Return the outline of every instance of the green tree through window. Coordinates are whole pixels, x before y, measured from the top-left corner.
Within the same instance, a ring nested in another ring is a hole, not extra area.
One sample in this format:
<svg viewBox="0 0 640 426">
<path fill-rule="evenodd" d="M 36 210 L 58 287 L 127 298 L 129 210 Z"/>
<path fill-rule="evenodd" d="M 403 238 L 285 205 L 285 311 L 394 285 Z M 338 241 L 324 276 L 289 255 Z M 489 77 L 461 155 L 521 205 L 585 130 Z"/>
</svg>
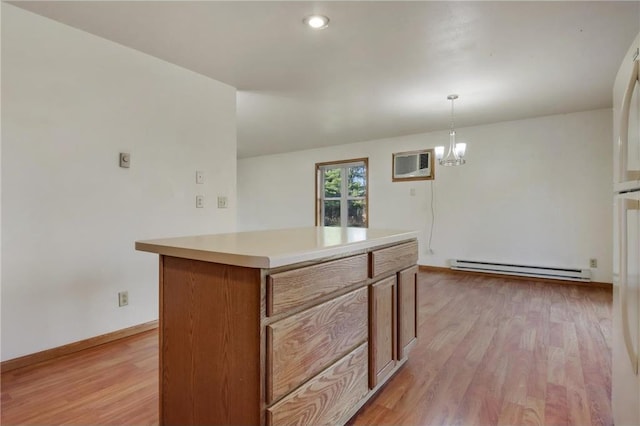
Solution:
<svg viewBox="0 0 640 426">
<path fill-rule="evenodd" d="M 358 159 L 339 162 L 316 164 L 317 180 L 317 193 L 319 197 L 317 201 L 317 224 L 326 226 L 368 227 L 367 208 L 368 195 L 367 164 L 367 159 Z"/>
</svg>

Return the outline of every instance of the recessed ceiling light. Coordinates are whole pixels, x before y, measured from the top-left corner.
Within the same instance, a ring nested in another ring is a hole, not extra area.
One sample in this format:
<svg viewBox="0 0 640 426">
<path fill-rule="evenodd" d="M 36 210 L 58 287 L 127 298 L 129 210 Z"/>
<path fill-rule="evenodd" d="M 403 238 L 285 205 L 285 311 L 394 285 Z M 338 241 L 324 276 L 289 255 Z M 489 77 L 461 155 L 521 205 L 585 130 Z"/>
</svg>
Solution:
<svg viewBox="0 0 640 426">
<path fill-rule="evenodd" d="M 325 16 L 321 15 L 311 15 L 304 18 L 303 22 L 310 27 L 314 29 L 323 29 L 327 27 L 329 22 L 329 18 Z"/>
</svg>

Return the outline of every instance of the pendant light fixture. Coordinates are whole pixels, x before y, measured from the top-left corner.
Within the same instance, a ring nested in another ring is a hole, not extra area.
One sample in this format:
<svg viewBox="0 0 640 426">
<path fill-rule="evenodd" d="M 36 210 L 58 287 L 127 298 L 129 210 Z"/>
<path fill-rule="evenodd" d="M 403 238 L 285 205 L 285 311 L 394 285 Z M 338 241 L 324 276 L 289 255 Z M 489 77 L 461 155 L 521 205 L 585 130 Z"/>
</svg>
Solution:
<svg viewBox="0 0 640 426">
<path fill-rule="evenodd" d="M 447 166 L 456 166 L 465 164 L 464 156 L 466 151 L 466 143 L 456 143 L 455 136 L 456 138 L 456 133 L 454 129 L 454 102 L 459 96 L 455 94 L 451 94 L 446 98 L 451 101 L 451 120 L 449 136 L 449 146 L 446 158 L 444 155 L 445 146 L 435 146 L 435 155 L 440 165 Z"/>
</svg>

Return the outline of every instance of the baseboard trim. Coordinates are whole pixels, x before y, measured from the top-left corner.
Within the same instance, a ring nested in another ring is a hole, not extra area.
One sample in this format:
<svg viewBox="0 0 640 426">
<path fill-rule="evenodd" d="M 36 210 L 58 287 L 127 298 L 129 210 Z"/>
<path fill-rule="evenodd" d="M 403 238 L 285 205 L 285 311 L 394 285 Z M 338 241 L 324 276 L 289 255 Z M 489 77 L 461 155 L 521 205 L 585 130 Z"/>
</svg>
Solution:
<svg viewBox="0 0 640 426">
<path fill-rule="evenodd" d="M 454 270 L 447 267 L 443 267 L 426 265 L 419 265 L 419 270 L 425 272 L 434 272 L 461 275 L 470 275 L 487 276 L 508 279 L 541 282 L 564 285 L 575 285 L 579 286 L 612 289 L 612 283 L 598 282 L 585 282 L 566 280 L 561 280 L 536 277 L 529 277 L 500 274 L 487 273 L 483 272 L 469 271 Z"/>
<path fill-rule="evenodd" d="M 0 363 L 0 371 L 3 373 L 20 368 L 55 359 L 67 355 L 117 340 L 132 336 L 144 332 L 158 328 L 158 320 L 148 322 L 83 340 L 57 347 L 35 353 L 4 361 Z"/>
</svg>

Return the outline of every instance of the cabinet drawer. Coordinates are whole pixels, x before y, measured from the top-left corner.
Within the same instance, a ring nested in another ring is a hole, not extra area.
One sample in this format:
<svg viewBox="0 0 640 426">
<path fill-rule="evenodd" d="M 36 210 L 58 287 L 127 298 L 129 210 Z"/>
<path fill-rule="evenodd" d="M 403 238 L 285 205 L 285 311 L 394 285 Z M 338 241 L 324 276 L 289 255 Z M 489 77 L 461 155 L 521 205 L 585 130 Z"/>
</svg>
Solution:
<svg viewBox="0 0 640 426">
<path fill-rule="evenodd" d="M 267 409 L 267 426 L 286 425 L 334 425 L 345 421 L 344 416 L 367 394 L 367 361 L 368 345 L 365 343 L 274 405 Z"/>
<path fill-rule="evenodd" d="M 371 252 L 370 277 L 374 278 L 393 271 L 397 271 L 414 265 L 417 261 L 418 257 L 418 245 L 417 241 L 410 242 L 378 250 Z"/>
<path fill-rule="evenodd" d="M 267 404 L 275 401 L 324 369 L 336 360 L 342 357 L 367 339 L 368 331 L 368 288 L 364 287 L 269 325 L 266 327 L 267 337 Z"/>
<path fill-rule="evenodd" d="M 367 279 L 367 254 L 360 255 L 328 262 L 271 275 L 267 278 L 267 315 L 271 316 L 305 304 L 312 300 L 339 290 Z"/>
</svg>

